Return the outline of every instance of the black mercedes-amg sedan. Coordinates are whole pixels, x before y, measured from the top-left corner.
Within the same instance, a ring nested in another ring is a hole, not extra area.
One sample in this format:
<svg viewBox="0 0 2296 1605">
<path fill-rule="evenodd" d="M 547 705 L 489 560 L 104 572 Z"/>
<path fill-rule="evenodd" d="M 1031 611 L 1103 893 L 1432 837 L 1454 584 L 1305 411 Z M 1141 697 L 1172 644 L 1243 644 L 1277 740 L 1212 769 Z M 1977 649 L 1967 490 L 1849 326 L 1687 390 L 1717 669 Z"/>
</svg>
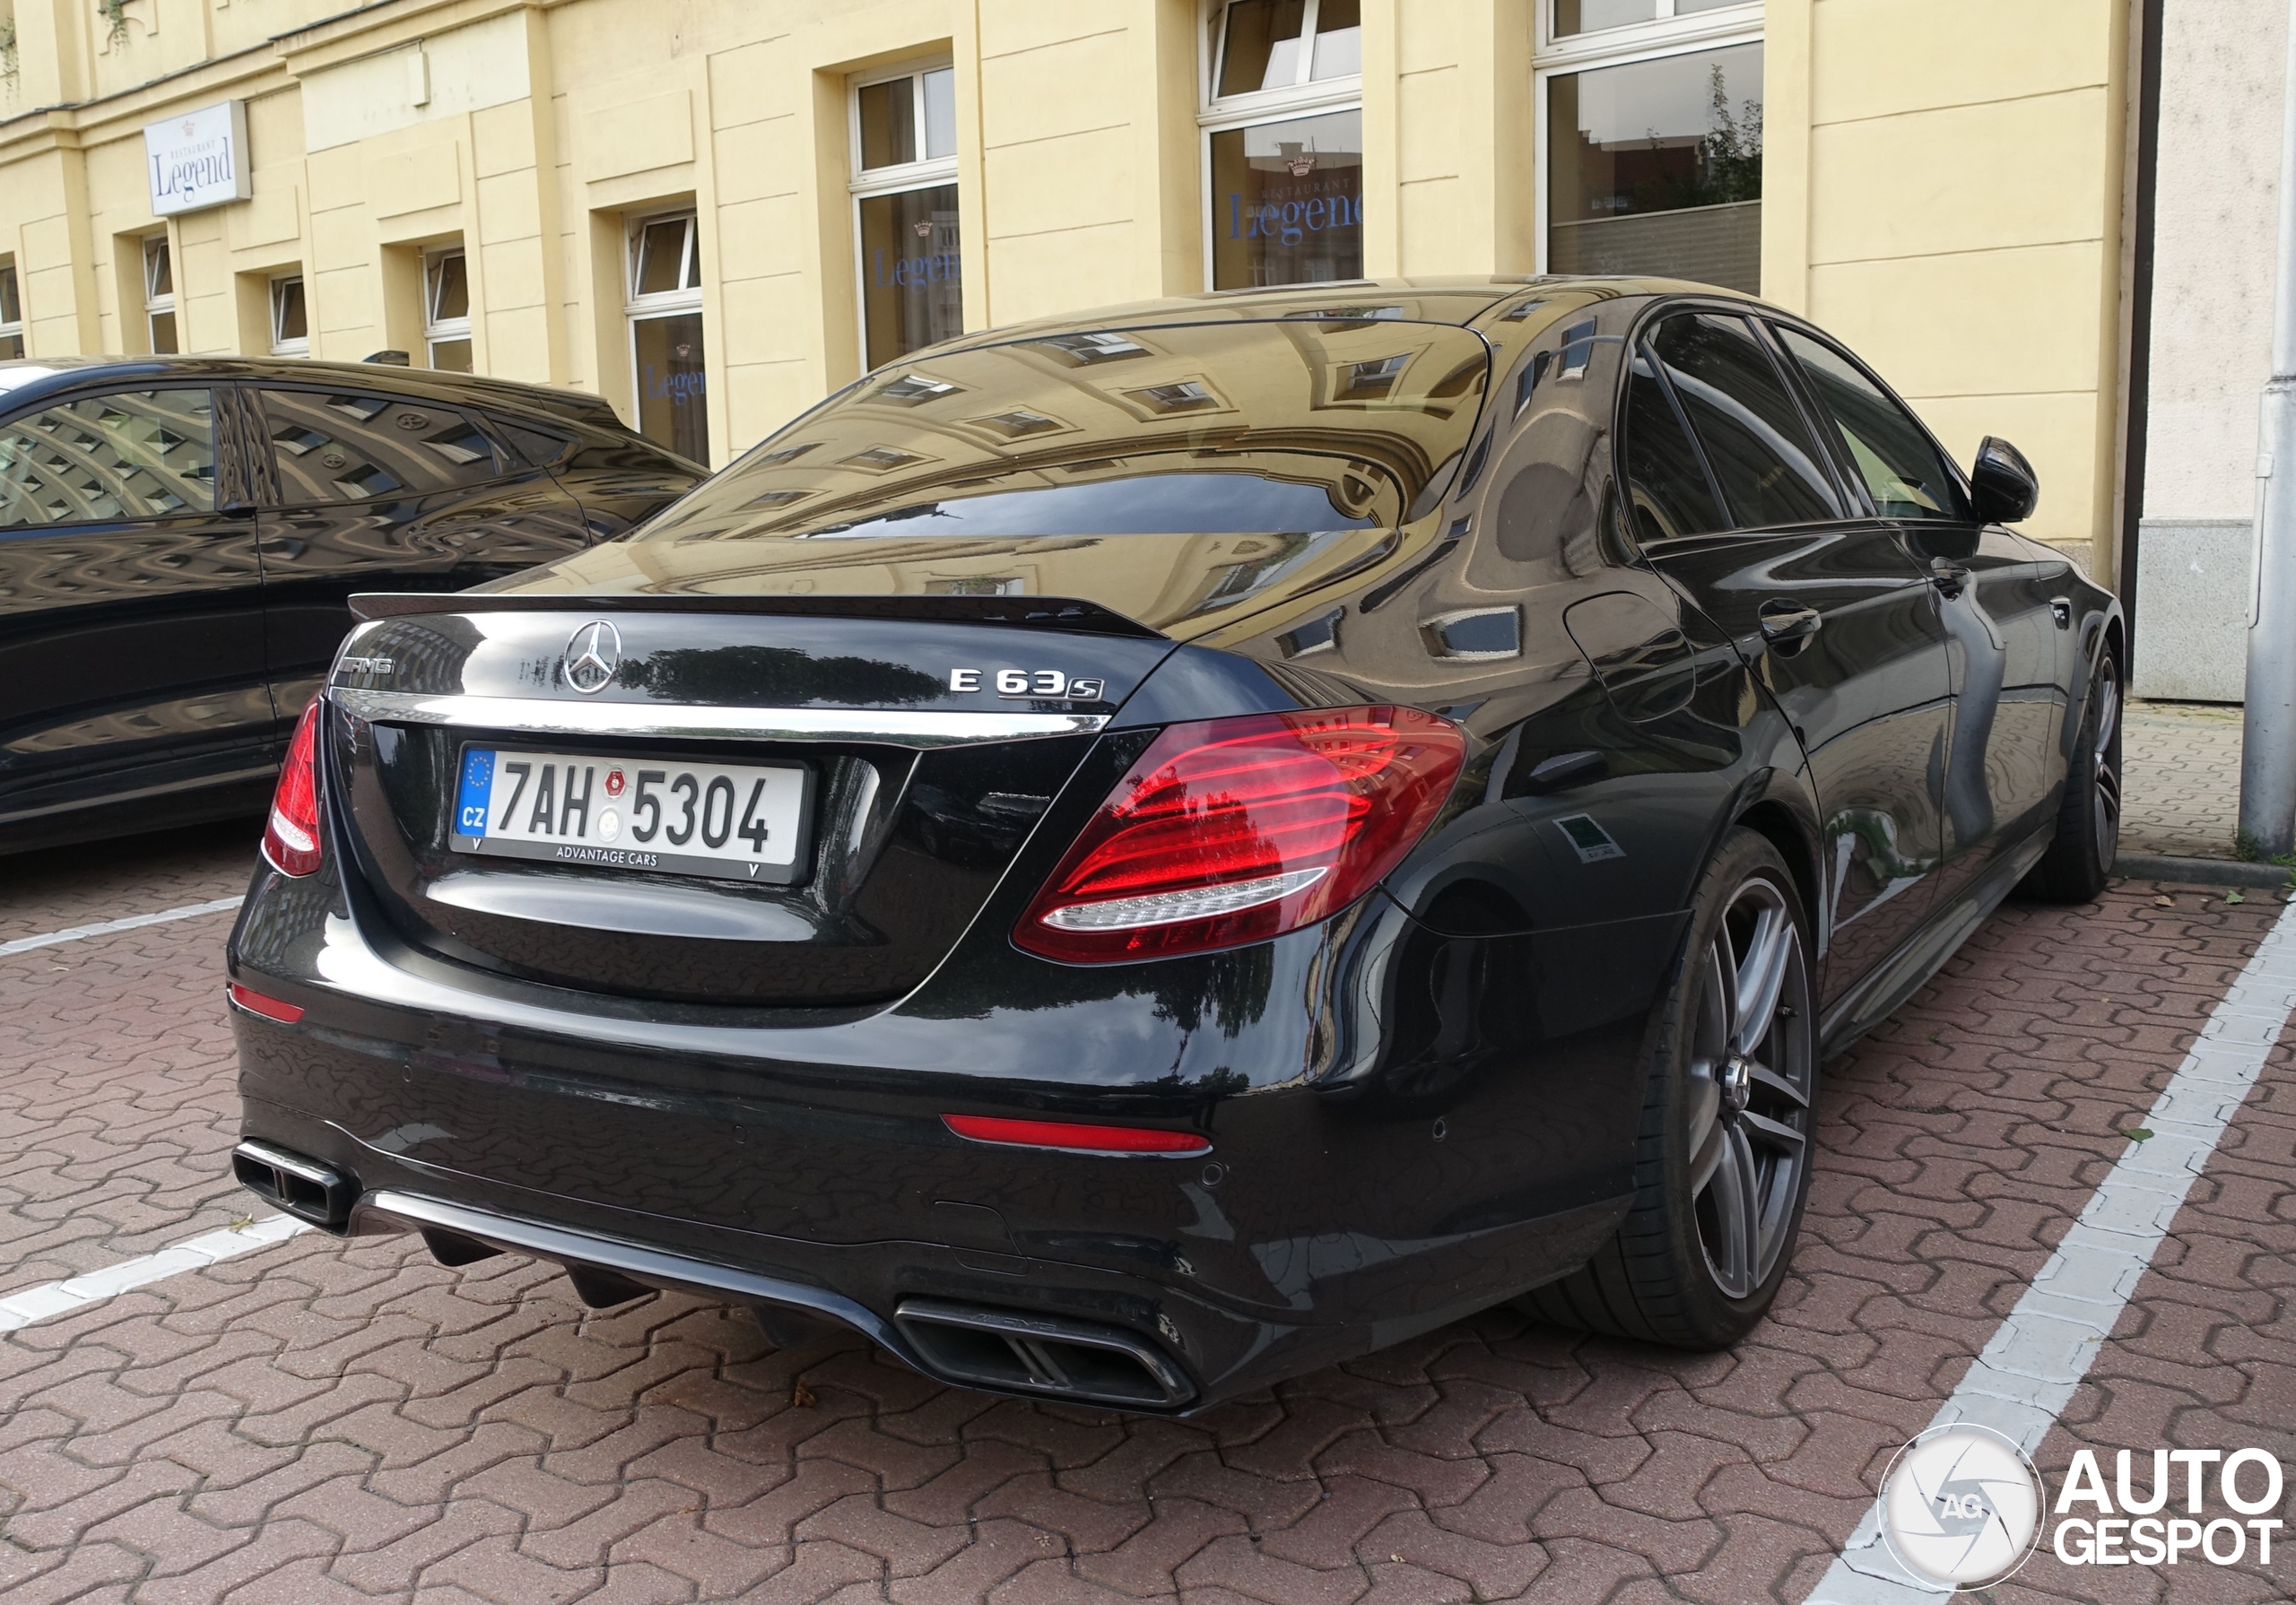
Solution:
<svg viewBox="0 0 2296 1605">
<path fill-rule="evenodd" d="M 351 620 L 346 601 L 360 590 L 456 590 L 569 553 L 628 529 L 691 490 L 707 472 L 634 435 L 596 396 L 389 365 L 165 356 L 0 361 L 0 855 L 138 829 L 261 812 L 297 718 L 326 675 Z"/>
<path fill-rule="evenodd" d="M 2015 449 L 1988 439 L 1965 477 L 1869 368 L 1802 319 L 1698 286 L 1612 278 L 1347 284 L 1181 299 L 964 337 L 877 372 L 826 401 L 635 533 L 471 594 L 372 595 L 295 739 L 229 962 L 246 1111 L 236 1174 L 265 1200 L 337 1233 L 417 1229 L 449 1265 L 506 1251 L 559 1262 L 593 1306 L 677 1288 L 752 1306 L 779 1342 L 841 1324 L 946 1381 L 1150 1411 L 1184 1411 L 1509 1301 L 1579 1325 L 1694 1349 L 1730 1344 L 1761 1316 L 1785 1276 L 1805 1194 L 1822 1062 L 1903 1001 L 2013 887 L 2062 900 L 2095 895 L 2116 848 L 2120 612 L 2056 551 L 2010 532 L 2039 492 Z"/>
</svg>

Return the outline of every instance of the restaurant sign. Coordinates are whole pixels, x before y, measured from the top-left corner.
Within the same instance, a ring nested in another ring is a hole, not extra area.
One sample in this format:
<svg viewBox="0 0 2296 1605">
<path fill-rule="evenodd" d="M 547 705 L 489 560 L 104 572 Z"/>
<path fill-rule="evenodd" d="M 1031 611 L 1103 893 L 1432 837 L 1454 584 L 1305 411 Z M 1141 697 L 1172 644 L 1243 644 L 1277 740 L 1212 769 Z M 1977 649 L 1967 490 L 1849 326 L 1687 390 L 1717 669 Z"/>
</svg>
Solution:
<svg viewBox="0 0 2296 1605">
<path fill-rule="evenodd" d="M 169 216 L 250 198 L 252 192 L 247 150 L 247 122 L 244 100 L 231 100 L 178 115 L 144 126 L 152 207 L 155 215 Z"/>
</svg>

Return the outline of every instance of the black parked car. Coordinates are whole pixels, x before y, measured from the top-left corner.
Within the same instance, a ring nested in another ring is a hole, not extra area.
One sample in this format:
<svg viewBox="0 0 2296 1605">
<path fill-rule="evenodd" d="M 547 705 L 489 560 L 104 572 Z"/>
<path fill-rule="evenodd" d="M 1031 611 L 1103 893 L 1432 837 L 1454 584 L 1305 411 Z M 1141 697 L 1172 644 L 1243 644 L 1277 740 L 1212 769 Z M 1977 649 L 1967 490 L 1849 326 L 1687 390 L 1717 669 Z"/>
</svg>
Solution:
<svg viewBox="0 0 2296 1605">
<path fill-rule="evenodd" d="M 452 590 L 516 571 L 625 530 L 691 489 L 706 472 L 631 434 L 597 397 L 404 368 L 272 360 L 135 357 L 0 362 L 0 853 L 259 810 L 270 793 L 287 736 L 351 627 L 346 598 L 359 589 Z"/>
<path fill-rule="evenodd" d="M 1800 319 L 1698 287 L 1607 279 L 1350 285 L 1189 299 L 969 337 L 875 374 L 795 422 L 639 532 L 474 594 L 371 596 L 284 773 L 273 834 L 230 950 L 246 1113 L 237 1174 L 266 1199 L 335 1231 L 419 1229 L 448 1264 L 506 1250 L 560 1261 L 593 1305 L 679 1287 L 753 1306 L 784 1340 L 822 1320 L 859 1330 L 927 1373 L 964 1384 L 1181 1411 L 1525 1296 L 1553 1318 L 1686 1347 L 1727 1345 L 1761 1316 L 1785 1273 L 1805 1195 L 1821 1062 L 1902 1002 L 2013 886 L 2073 900 L 2096 893 L 2115 851 L 2120 613 L 2057 551 L 2009 532 L 2038 493 L 2014 449 L 1989 440 L 1967 481 L 1870 369 Z"/>
</svg>

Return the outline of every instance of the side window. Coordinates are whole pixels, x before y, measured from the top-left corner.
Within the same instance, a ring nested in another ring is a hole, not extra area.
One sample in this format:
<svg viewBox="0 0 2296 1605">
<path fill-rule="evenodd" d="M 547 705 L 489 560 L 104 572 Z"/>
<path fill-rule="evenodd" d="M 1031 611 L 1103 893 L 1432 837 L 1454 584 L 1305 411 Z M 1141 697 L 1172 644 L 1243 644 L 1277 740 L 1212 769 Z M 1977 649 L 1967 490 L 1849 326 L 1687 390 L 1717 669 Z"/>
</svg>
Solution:
<svg viewBox="0 0 2296 1605">
<path fill-rule="evenodd" d="M 0 429 L 0 527 L 154 518 L 213 511 L 214 460 L 212 392 L 203 388 L 120 392 L 65 403 L 13 421 Z"/>
<path fill-rule="evenodd" d="M 1626 486 L 1637 537 L 1645 541 L 1720 530 L 1728 525 L 1695 447 L 1664 389 L 1648 350 L 1639 345 L 1634 351 L 1628 382 L 1624 446 Z"/>
<path fill-rule="evenodd" d="M 387 497 L 418 497 L 475 485 L 495 477 L 499 470 L 492 447 L 469 418 L 457 409 L 413 400 L 361 394 L 265 390 L 260 400 L 278 471 L 283 506 L 357 501 Z"/>
<path fill-rule="evenodd" d="M 1837 427 L 1845 447 L 1883 516 L 1901 519 L 1956 520 L 1965 517 L 1957 477 L 1921 425 L 1840 351 L 1793 328 L 1778 328 L 1778 334 Z"/>
<path fill-rule="evenodd" d="M 498 415 L 489 415 L 494 430 L 533 466 L 550 467 L 557 465 L 571 451 L 573 443 L 566 438 Z"/>
<path fill-rule="evenodd" d="M 1818 521 L 1840 516 L 1831 486 L 1783 377 L 1744 317 L 1732 315 L 1699 313 L 1673 316 L 1660 323 L 1650 343 L 1704 450 L 1736 527 L 1753 528 Z"/>
</svg>

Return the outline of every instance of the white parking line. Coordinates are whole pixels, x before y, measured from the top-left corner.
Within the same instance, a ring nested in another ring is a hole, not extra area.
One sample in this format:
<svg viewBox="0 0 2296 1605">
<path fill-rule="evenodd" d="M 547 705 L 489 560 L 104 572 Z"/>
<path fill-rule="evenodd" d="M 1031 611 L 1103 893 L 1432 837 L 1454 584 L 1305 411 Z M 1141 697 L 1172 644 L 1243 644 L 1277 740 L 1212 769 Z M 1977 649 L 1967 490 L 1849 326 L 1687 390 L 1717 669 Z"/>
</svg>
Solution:
<svg viewBox="0 0 2296 1605">
<path fill-rule="evenodd" d="M 73 1312 L 178 1273 L 198 1269 L 275 1244 L 314 1229 L 310 1225 L 283 1215 L 273 1215 L 243 1228 L 211 1231 L 150 1254 L 131 1259 L 86 1275 L 36 1286 L 0 1299 L 0 1333 Z"/>
<path fill-rule="evenodd" d="M 0 942 L 0 957 L 66 942 L 238 908 L 244 899 L 243 895 L 235 895 L 223 898 L 26 937 Z"/>
<path fill-rule="evenodd" d="M 2035 1453 L 2092 1364 L 2233 1115 L 2248 1096 L 2296 1005 L 2296 903 L 2287 907 L 2208 1019 L 2190 1052 L 2141 1124 L 2154 1134 L 2133 1144 L 2105 1178 L 2056 1251 L 1931 1423 L 1934 1427 L 1965 1421 L 1991 1427 Z M 1905 1605 L 1945 1592 L 1917 1583 L 1897 1565 L 1880 1539 L 1875 1514 L 1870 1509 L 1841 1554 L 1808 1598 L 1807 1605 Z"/>
</svg>

